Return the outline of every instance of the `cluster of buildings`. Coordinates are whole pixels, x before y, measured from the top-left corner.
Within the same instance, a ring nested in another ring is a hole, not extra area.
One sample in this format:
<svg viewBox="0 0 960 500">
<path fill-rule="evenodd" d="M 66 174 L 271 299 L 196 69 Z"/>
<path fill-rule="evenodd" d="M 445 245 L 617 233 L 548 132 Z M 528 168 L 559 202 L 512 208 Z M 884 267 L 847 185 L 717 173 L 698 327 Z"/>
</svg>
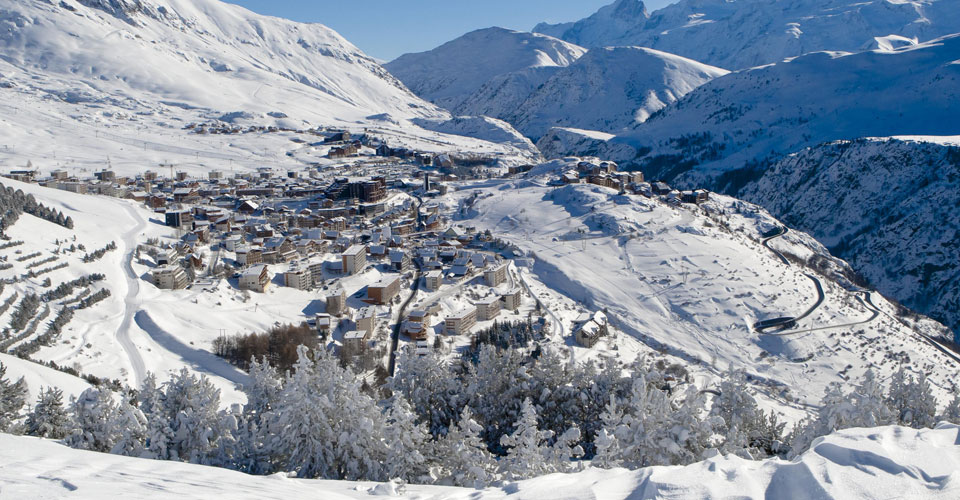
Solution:
<svg viewBox="0 0 960 500">
<path fill-rule="evenodd" d="M 678 191 L 661 181 L 645 182 L 642 172 L 619 172 L 617 163 L 609 161 L 595 162 L 585 160 L 578 163 L 576 168 L 562 173 L 554 182 L 558 184 L 572 184 L 587 183 L 618 190 L 622 193 L 640 194 L 649 197 L 659 196 L 665 198 L 669 202 L 699 204 L 709 200 L 709 192 L 704 189 L 684 191 Z"/>
<path fill-rule="evenodd" d="M 522 301 L 521 288 L 510 279 L 509 264 L 488 248 L 494 236 L 469 227 L 452 226 L 428 198 L 446 191 L 443 182 L 456 179 L 454 174 L 425 171 L 423 167 L 445 168 L 454 164 L 448 155 L 427 155 L 381 144 L 376 155 L 410 162 L 343 165 L 338 168 L 318 166 L 295 170 L 261 169 L 228 175 L 215 169 L 198 178 L 170 166 L 169 176 L 149 169 L 135 176 L 122 176 L 107 168 L 83 180 L 67 170 L 54 170 L 47 178 L 32 169 L 9 172 L 8 177 L 77 193 L 98 194 L 132 199 L 153 210 L 164 224 L 175 229 L 176 241 L 150 250 L 156 261 L 151 273 L 153 283 L 160 289 L 185 289 L 198 277 L 228 277 L 239 290 L 266 293 L 272 283 L 322 296 L 325 311 L 310 319 L 321 337 L 342 333 L 343 355 L 363 367 L 370 367 L 386 350 L 384 326 L 391 321 L 414 341 L 425 341 L 431 331 L 456 336 L 469 335 L 479 322 L 496 320 L 504 311 L 518 311 Z M 576 171 L 563 176 L 611 187 L 642 184 L 642 174 L 617 172 L 614 162 L 585 163 Z M 442 307 L 437 299 L 395 314 L 405 291 L 417 286 L 420 293 L 431 294 L 445 287 L 459 288 L 472 283 L 471 299 L 457 301 L 457 310 Z M 323 141 L 348 156 L 361 146 L 345 131 Z M 515 174 L 530 169 L 517 166 Z"/>
</svg>

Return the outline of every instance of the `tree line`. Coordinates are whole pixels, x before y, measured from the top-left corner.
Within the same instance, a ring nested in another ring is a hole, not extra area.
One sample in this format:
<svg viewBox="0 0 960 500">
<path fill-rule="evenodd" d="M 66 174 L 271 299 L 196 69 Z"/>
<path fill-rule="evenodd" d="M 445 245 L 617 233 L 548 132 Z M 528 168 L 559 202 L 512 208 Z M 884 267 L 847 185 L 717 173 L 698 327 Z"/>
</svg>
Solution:
<svg viewBox="0 0 960 500">
<path fill-rule="evenodd" d="M 140 457 L 214 465 L 255 474 L 294 472 L 298 477 L 381 481 L 396 478 L 419 483 L 450 484 L 473 487 L 556 472 L 572 472 L 588 465 L 606 468 L 690 464 L 718 452 L 754 459 L 776 456 L 789 459 L 807 450 L 815 438 L 842 428 L 894 424 L 925 428 L 942 419 L 960 423 L 960 395 L 940 409 L 925 376 L 913 376 L 901 369 L 885 388 L 870 371 L 848 391 L 831 385 L 818 413 L 789 429 L 775 415 L 760 408 L 743 371 L 726 372 L 717 390 L 705 391 L 689 381 L 684 370 L 661 359 L 641 359 L 627 365 L 610 360 L 573 364 L 561 349 L 543 348 L 535 358 L 521 351 L 482 346 L 476 359 L 449 361 L 437 355 L 400 354 L 399 371 L 382 390 L 368 389 L 330 350 L 299 348 L 293 367 L 282 372 L 267 361 L 250 360 L 246 405 L 220 409 L 220 393 L 207 378 L 182 370 L 161 383 L 150 374 L 139 389 L 116 392 L 94 387 L 66 403 L 58 389 L 43 389 L 34 408 L 24 416 L 26 384 L 6 380 L 0 367 L 0 430 L 59 439 L 76 448 Z"/>
</svg>

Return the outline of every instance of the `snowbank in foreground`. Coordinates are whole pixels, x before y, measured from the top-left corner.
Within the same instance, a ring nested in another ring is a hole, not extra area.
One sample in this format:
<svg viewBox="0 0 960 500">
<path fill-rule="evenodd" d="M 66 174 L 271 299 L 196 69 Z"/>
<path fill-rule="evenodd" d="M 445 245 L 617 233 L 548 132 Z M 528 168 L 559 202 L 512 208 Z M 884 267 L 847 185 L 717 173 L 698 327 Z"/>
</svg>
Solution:
<svg viewBox="0 0 960 500">
<path fill-rule="evenodd" d="M 409 486 L 400 497 L 421 499 L 504 498 L 516 499 L 725 498 L 956 498 L 960 493 L 960 426 L 942 423 L 935 429 L 917 430 L 895 426 L 845 430 L 821 439 L 799 459 L 791 462 L 773 459 L 759 462 L 732 457 L 716 457 L 686 467 L 653 467 L 637 471 L 589 469 L 576 474 L 557 474 L 480 491 L 449 487 Z M 0 434 L 0 499 L 69 497 L 74 498 L 306 498 L 364 498 L 390 492 L 391 487 L 374 483 L 288 479 L 280 476 L 251 476 L 227 470 L 179 463 L 144 460 L 73 450 L 51 441 Z"/>
</svg>

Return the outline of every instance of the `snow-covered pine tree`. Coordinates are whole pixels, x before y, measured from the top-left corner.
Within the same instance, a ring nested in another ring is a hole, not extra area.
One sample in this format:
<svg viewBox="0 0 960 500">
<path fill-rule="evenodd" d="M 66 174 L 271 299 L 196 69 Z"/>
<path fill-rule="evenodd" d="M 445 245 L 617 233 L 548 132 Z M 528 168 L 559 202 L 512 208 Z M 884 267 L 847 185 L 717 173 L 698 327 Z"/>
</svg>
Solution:
<svg viewBox="0 0 960 500">
<path fill-rule="evenodd" d="M 868 370 L 854 389 L 849 393 L 844 393 L 838 384 L 830 384 L 818 415 L 811 421 L 800 422 L 790 437 L 791 447 L 790 456 L 796 456 L 807 450 L 814 440 L 837 430 L 855 427 L 874 427 L 895 424 L 898 416 L 887 404 L 883 389 L 872 370 Z"/>
<path fill-rule="evenodd" d="M 113 425 L 117 432 L 118 437 L 110 453 L 134 457 L 144 456 L 147 437 L 148 422 L 144 414 L 130 399 L 129 391 L 126 391 L 117 408 L 114 417 Z"/>
<path fill-rule="evenodd" d="M 269 411 L 279 398 L 282 388 L 282 378 L 276 369 L 265 358 L 259 363 L 255 358 L 251 359 L 248 371 L 251 382 L 249 386 L 243 389 L 248 398 L 245 410 L 255 422 L 260 423 L 260 417 Z"/>
<path fill-rule="evenodd" d="M 26 402 L 27 391 L 27 387 L 26 383 L 22 377 L 15 382 L 10 382 L 6 377 L 7 368 L 0 362 L 0 432 L 7 432 L 19 418 L 22 409 Z"/>
<path fill-rule="evenodd" d="M 54 439 L 62 439 L 71 433 L 71 423 L 69 415 L 63 404 L 62 391 L 56 388 L 50 387 L 40 393 L 37 404 L 27 417 L 26 424 L 26 431 L 28 435 Z"/>
<path fill-rule="evenodd" d="M 956 392 L 952 400 L 947 405 L 943 413 L 938 419 L 941 420 L 960 425 L 960 392 Z"/>
<path fill-rule="evenodd" d="M 583 447 L 579 444 L 582 438 L 582 434 L 579 428 L 575 424 L 557 437 L 554 443 L 548 448 L 548 460 L 549 468 L 554 472 L 573 472 L 579 469 L 580 462 L 575 460 L 581 458 L 584 454 Z"/>
<path fill-rule="evenodd" d="M 267 433 L 264 439 L 265 448 L 280 469 L 296 472 L 299 477 L 356 480 L 383 480 L 383 465 L 386 454 L 384 443 L 384 418 L 373 399 L 361 391 L 361 384 L 352 373 L 340 367 L 337 358 L 328 350 L 310 351 L 300 345 L 294 371 L 287 376 L 275 407 L 265 415 Z"/>
<path fill-rule="evenodd" d="M 185 368 L 174 374 L 169 381 L 165 382 L 160 390 L 160 405 L 148 414 L 148 434 L 147 453 L 154 458 L 166 460 L 185 461 L 193 463 L 211 464 L 218 460 L 217 452 L 221 446 L 220 439 L 232 439 L 229 428 L 219 410 L 220 404 L 220 393 L 205 376 L 196 377 Z"/>
<path fill-rule="evenodd" d="M 610 400 L 601 416 L 603 426 L 598 432 L 594 440 L 596 451 L 591 465 L 602 468 L 609 468 L 620 467 L 623 462 L 623 450 L 617 437 L 618 434 L 624 435 L 627 429 L 620 430 L 623 423 L 624 414 L 615 396 L 611 395 Z"/>
<path fill-rule="evenodd" d="M 397 393 L 386 402 L 385 414 L 386 422 L 384 441 L 386 449 L 386 458 L 384 466 L 385 477 L 389 479 L 402 479 L 408 482 L 421 481 L 428 473 L 429 465 L 423 453 L 427 446 L 430 436 L 422 424 L 417 423 L 417 417 L 413 412 L 408 402 Z"/>
<path fill-rule="evenodd" d="M 673 450 L 667 449 L 661 430 L 673 425 L 669 420 L 670 404 L 665 394 L 647 382 L 646 374 L 634 379 L 630 394 L 624 402 L 624 416 L 615 436 L 620 442 L 623 464 L 634 469 L 651 465 L 666 465 L 672 463 L 668 456 Z"/>
<path fill-rule="evenodd" d="M 759 408 L 755 398 L 747 391 L 748 384 L 744 370 L 729 370 L 724 376 L 720 386 L 720 395 L 714 399 L 710 414 L 723 420 L 724 440 L 720 448 L 723 453 L 732 453 L 751 459 L 760 459 L 772 455 L 782 439 L 784 424 L 780 423 L 775 415 L 769 415 Z"/>
<path fill-rule="evenodd" d="M 489 345 L 483 345 L 479 351 L 476 365 L 467 364 L 468 371 L 465 376 L 466 392 L 469 396 L 469 406 L 473 409 L 475 417 L 484 427 L 483 437 L 493 451 L 498 454 L 505 454 L 500 438 L 509 431 L 519 416 L 523 400 L 529 396 L 528 392 L 530 376 L 524 363 L 526 355 L 518 349 L 507 349 L 501 350 Z"/>
<path fill-rule="evenodd" d="M 250 363 L 248 371 L 252 382 L 243 389 L 247 396 L 247 403 L 240 414 L 236 416 L 237 426 L 236 460 L 233 467 L 246 473 L 262 474 L 271 473 L 274 469 L 269 452 L 265 448 L 264 441 L 265 437 L 264 418 L 274 407 L 279 399 L 283 384 L 282 378 L 275 368 L 270 365 L 266 358 L 260 363 L 254 357 Z"/>
<path fill-rule="evenodd" d="M 107 452 L 111 451 L 119 438 L 119 429 L 115 426 L 117 422 L 117 407 L 110 391 L 91 387 L 87 389 L 71 402 L 71 412 L 73 427 L 72 433 L 66 438 L 65 442 L 68 446 L 79 449 L 101 452 Z"/>
<path fill-rule="evenodd" d="M 399 393 L 408 401 L 421 422 L 427 425 L 430 433 L 436 437 L 445 434 L 448 428 L 457 418 L 465 404 L 462 384 L 446 365 L 444 358 L 435 350 L 424 356 L 419 356 L 413 351 L 404 348 L 399 354 L 396 373 L 387 383 L 387 388 L 395 394 Z"/>
<path fill-rule="evenodd" d="M 927 427 L 932 427 L 936 424 L 937 402 L 930 385 L 924 373 L 917 378 L 907 372 L 902 364 L 898 371 L 891 378 L 891 382 L 887 394 L 887 403 L 896 415 L 899 424 L 916 428 Z"/>
<path fill-rule="evenodd" d="M 156 376 L 150 371 L 145 377 L 137 394 L 137 399 L 139 403 L 139 408 L 144 415 L 148 417 L 162 410 L 164 396 L 158 385 Z"/>
<path fill-rule="evenodd" d="M 468 487 L 481 488 L 496 480 L 497 462 L 487 448 L 481 437 L 482 426 L 474 420 L 472 411 L 469 407 L 465 407 L 457 423 L 450 428 L 449 433 L 438 440 L 437 462 L 447 473 L 449 479 L 454 485 Z"/>
<path fill-rule="evenodd" d="M 507 451 L 506 455 L 500 462 L 502 472 L 505 478 L 517 480 L 533 477 L 553 472 L 548 441 L 553 438 L 553 432 L 548 430 L 540 430 L 537 421 L 537 411 L 528 397 L 523 401 L 520 412 L 520 416 L 514 426 L 514 432 L 500 437 L 500 443 Z"/>
</svg>

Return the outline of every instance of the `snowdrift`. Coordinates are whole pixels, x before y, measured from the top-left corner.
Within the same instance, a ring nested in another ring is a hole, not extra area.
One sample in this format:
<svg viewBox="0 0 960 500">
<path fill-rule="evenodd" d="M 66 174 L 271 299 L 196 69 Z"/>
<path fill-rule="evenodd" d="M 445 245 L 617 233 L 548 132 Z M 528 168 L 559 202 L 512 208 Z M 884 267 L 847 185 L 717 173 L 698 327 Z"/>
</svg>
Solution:
<svg viewBox="0 0 960 500">
<path fill-rule="evenodd" d="M 574 474 L 556 474 L 482 490 L 432 486 L 406 486 L 375 483 L 290 479 L 280 475 L 252 476 L 228 470 L 173 462 L 145 460 L 74 450 L 52 441 L 0 433 L 0 499 L 61 497 L 82 498 L 278 498 L 309 498 L 344 499 L 388 495 L 400 498 L 465 499 L 551 499 L 562 498 L 570 499 L 683 498 L 891 498 L 956 498 L 960 486 L 960 427 L 942 422 L 937 428 L 918 430 L 895 426 L 844 430 L 819 439 L 810 450 L 792 462 L 774 459 L 757 462 L 731 456 L 717 456 L 689 466 L 653 467 L 634 471 L 590 469 Z"/>
</svg>

